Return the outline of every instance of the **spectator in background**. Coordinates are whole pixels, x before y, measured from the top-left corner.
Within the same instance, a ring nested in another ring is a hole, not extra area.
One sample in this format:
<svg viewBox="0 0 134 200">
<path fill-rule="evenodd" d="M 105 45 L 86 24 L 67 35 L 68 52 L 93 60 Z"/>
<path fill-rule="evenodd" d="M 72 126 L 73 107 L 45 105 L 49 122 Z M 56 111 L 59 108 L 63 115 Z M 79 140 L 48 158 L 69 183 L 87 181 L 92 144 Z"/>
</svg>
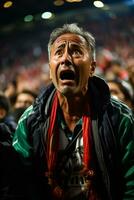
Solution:
<svg viewBox="0 0 134 200">
<path fill-rule="evenodd" d="M 133 59 L 132 57 L 128 59 L 127 64 L 126 71 L 127 69 L 128 75 L 128 79 L 131 84 L 133 88 L 133 92 L 134 90 L 134 57 Z"/>
<path fill-rule="evenodd" d="M 16 124 L 13 117 L 11 113 L 11 105 L 9 100 L 8 97 L 7 98 L 3 92 L 0 92 L 0 123 L 4 123 L 8 125 L 9 127 L 10 125 L 11 130 L 12 130 L 14 131 L 16 127 Z"/>
<path fill-rule="evenodd" d="M 97 52 L 97 66 L 96 73 L 101 76 L 103 77 L 109 69 L 111 65 L 111 61 L 113 60 L 113 56 L 112 52 L 111 52 L 107 49 L 103 48 L 99 48 Z"/>
<path fill-rule="evenodd" d="M 0 200 L 2 200 L 6 199 L 6 195 L 8 190 L 10 178 L 9 180 L 10 174 L 8 166 L 7 161 L 9 158 L 10 154 L 8 151 L 8 150 L 10 147 L 12 140 L 13 134 L 15 131 L 17 125 L 14 120 L 11 114 L 10 115 L 11 107 L 10 102 L 3 92 L 0 92 Z M 4 144 L 4 148 L 3 150 L 3 146 Z M 5 150 L 6 148 L 6 152 Z"/>
<path fill-rule="evenodd" d="M 13 108 L 13 115 L 15 119 L 15 120 L 17 123 L 20 117 L 26 109 L 28 107 L 33 104 L 33 103 L 35 100 L 37 96 L 38 95 L 34 92 L 30 90 L 26 89 L 23 90 L 17 94 L 16 93 L 16 98 Z"/>
<path fill-rule="evenodd" d="M 4 91 L 4 94 L 7 95 L 5 96 L 9 98 L 11 105 L 12 106 L 13 106 L 15 101 L 17 89 L 17 83 L 15 79 L 9 82 L 8 83 Z"/>
<path fill-rule="evenodd" d="M 126 81 L 122 80 L 118 78 L 113 78 L 115 79 L 111 79 L 107 80 L 108 85 L 111 93 L 114 98 L 115 96 L 115 98 L 120 100 L 130 107 L 134 112 L 134 94 L 132 86 Z"/>
<path fill-rule="evenodd" d="M 113 59 L 110 64 L 109 68 L 107 68 L 107 70 L 105 72 L 105 79 L 111 79 L 118 78 L 122 80 L 127 80 L 128 78 L 128 74 L 126 68 L 125 70 L 125 65 L 122 60 L 121 61 L 118 57 L 117 59 Z"/>
</svg>

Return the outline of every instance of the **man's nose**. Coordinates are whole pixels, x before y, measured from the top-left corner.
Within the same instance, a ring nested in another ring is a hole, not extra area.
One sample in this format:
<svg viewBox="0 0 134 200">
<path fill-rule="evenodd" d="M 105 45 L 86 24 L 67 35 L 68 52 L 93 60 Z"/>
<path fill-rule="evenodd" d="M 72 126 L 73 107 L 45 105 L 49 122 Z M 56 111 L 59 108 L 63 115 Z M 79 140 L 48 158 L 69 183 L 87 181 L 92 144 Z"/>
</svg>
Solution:
<svg viewBox="0 0 134 200">
<path fill-rule="evenodd" d="M 61 64 L 66 64 L 67 66 L 72 65 L 72 59 L 71 55 L 69 51 L 69 49 L 66 49 L 62 57 Z"/>
</svg>

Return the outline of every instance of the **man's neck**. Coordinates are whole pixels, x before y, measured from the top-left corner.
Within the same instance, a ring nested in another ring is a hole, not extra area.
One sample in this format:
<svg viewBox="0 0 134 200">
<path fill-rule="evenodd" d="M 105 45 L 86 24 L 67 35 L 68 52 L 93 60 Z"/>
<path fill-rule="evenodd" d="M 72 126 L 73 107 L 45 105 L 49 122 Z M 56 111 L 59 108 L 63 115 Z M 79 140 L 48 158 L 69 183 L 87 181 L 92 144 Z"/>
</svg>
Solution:
<svg viewBox="0 0 134 200">
<path fill-rule="evenodd" d="M 85 111 L 85 106 L 87 103 L 87 98 L 86 94 L 85 96 L 75 96 L 71 98 L 71 97 L 68 98 L 63 95 L 60 93 L 58 93 L 58 97 L 60 105 L 61 108 L 66 122 L 70 130 L 73 131 L 76 124 L 82 116 Z"/>
</svg>

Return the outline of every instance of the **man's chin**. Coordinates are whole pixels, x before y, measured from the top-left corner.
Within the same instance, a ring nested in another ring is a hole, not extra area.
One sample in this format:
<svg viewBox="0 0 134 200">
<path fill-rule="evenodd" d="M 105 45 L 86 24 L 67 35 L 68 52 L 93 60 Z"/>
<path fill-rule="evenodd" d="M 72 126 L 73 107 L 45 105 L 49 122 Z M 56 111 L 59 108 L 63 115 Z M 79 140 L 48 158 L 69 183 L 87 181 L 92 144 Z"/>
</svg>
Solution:
<svg viewBox="0 0 134 200">
<path fill-rule="evenodd" d="M 67 97 L 75 95 L 76 91 L 75 93 L 76 89 L 73 87 L 64 86 L 64 87 L 58 89 L 58 91 L 62 94 Z"/>
<path fill-rule="evenodd" d="M 78 87 L 63 87 L 61 88 L 57 88 L 58 91 L 63 95 L 68 98 L 74 97 L 78 97 L 79 96 L 80 97 L 85 96 L 87 92 L 87 88 L 85 86 L 83 89 Z"/>
</svg>

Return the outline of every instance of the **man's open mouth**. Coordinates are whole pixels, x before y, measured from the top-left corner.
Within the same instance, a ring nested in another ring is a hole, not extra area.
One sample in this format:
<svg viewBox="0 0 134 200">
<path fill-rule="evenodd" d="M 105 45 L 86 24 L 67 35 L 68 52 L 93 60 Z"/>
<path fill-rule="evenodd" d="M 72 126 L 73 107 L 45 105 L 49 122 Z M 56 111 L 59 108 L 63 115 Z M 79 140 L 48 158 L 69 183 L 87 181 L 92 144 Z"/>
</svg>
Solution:
<svg viewBox="0 0 134 200">
<path fill-rule="evenodd" d="M 75 80 L 75 73 L 73 71 L 69 70 L 63 70 L 65 71 L 61 71 L 60 75 L 60 79 L 63 80 Z"/>
</svg>

